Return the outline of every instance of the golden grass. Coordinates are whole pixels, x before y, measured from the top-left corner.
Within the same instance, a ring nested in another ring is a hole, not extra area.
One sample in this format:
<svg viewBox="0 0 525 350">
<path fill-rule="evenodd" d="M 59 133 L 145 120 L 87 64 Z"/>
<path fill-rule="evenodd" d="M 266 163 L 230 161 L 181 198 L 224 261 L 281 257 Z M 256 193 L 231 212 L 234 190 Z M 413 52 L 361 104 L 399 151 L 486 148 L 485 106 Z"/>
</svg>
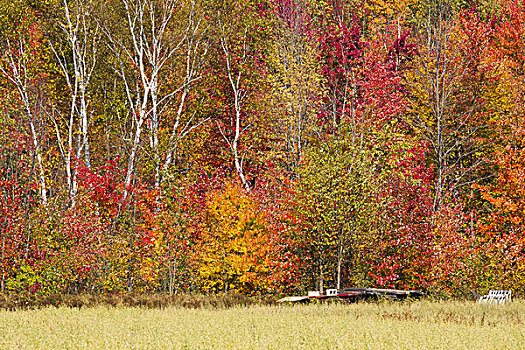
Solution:
<svg viewBox="0 0 525 350">
<path fill-rule="evenodd" d="M 410 303 L 323 304 L 288 306 L 253 306 L 216 309 L 206 308 L 193 309 L 181 308 L 152 309 L 130 308 L 88 308 L 82 309 L 56 308 L 22 311 L 0 311 L 0 349 L 225 349 L 446 349 L 525 349 L 525 300 L 498 307 L 482 305 L 472 302 L 442 302 L 418 301 Z"/>
</svg>

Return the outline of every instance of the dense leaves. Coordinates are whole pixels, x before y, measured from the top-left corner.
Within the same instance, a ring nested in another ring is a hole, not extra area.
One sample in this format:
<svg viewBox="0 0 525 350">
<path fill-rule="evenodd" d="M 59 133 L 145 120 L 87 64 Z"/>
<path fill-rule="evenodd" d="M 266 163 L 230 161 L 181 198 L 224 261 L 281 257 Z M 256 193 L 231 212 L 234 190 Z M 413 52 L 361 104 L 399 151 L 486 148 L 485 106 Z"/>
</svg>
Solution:
<svg viewBox="0 0 525 350">
<path fill-rule="evenodd" d="M 523 1 L 406 0 L 402 1 L 220 0 L 72 0 L 0 1 L 0 292 L 20 294 L 155 292 L 175 293 L 242 293 L 248 295 L 290 292 L 346 286 L 416 288 L 448 297 L 490 289 L 511 288 L 516 295 L 525 293 L 525 177 L 524 58 L 525 8 Z"/>
</svg>

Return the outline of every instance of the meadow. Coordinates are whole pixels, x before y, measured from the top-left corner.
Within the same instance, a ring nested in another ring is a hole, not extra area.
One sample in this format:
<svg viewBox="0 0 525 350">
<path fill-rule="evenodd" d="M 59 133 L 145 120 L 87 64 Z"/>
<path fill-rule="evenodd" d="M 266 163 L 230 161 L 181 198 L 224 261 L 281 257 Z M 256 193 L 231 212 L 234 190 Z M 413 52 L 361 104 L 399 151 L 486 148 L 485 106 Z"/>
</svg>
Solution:
<svg viewBox="0 0 525 350">
<path fill-rule="evenodd" d="M 525 349 L 525 301 L 516 301 L 504 306 L 490 306 L 469 302 L 450 301 L 444 302 L 423 300 L 414 302 L 392 303 L 388 302 L 347 304 L 336 303 L 301 305 L 247 306 L 227 308 L 171 308 L 157 309 L 114 307 L 77 308 L 51 307 L 42 309 L 19 311 L 0 311 L 0 349 L 7 349 L 255 349 L 478 349 Z"/>
</svg>

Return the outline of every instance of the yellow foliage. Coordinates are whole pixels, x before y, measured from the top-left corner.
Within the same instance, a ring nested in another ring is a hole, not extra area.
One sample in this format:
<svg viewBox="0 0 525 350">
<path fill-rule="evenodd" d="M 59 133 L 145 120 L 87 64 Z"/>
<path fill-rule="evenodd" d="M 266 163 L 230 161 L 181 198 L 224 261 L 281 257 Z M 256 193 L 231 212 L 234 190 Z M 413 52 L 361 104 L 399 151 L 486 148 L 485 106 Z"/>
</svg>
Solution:
<svg viewBox="0 0 525 350">
<path fill-rule="evenodd" d="M 258 210 L 256 201 L 239 186 L 227 183 L 225 189 L 215 192 L 208 196 L 206 207 L 206 224 L 202 231 L 202 245 L 197 253 L 198 267 L 198 280 L 204 291 L 210 292 L 231 291 L 247 294 L 252 294 L 263 291 L 269 291 L 271 285 L 272 245 L 270 231 L 263 213 Z"/>
</svg>

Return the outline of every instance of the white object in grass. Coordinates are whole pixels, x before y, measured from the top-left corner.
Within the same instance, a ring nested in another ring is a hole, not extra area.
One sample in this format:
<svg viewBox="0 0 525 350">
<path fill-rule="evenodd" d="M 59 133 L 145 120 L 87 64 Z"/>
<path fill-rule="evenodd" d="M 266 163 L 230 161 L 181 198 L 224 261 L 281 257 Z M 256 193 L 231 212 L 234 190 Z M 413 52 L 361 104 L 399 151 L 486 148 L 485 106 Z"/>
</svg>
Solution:
<svg viewBox="0 0 525 350">
<path fill-rule="evenodd" d="M 509 290 L 491 290 L 488 294 L 480 297 L 478 302 L 484 304 L 489 303 L 487 304 L 491 304 L 493 303 L 497 305 L 500 305 L 511 301 L 511 291 Z"/>
</svg>

